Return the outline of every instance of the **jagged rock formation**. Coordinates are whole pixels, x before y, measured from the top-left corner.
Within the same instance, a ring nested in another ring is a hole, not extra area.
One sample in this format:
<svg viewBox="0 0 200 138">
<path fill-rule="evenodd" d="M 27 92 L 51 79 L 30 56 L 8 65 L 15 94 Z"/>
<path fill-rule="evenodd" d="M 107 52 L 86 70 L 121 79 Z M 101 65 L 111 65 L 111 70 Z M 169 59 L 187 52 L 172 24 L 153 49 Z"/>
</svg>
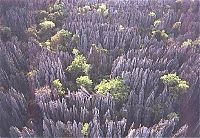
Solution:
<svg viewBox="0 0 200 138">
<path fill-rule="evenodd" d="M 55 0 L 0 0 L 0 27 L 7 26 L 12 30 L 12 38 L 2 39 L 2 34 L 0 34 L 0 136 L 23 137 L 34 137 L 38 136 L 51 137 L 85 137 L 81 131 L 85 123 L 89 123 L 88 133 L 88 137 L 170 137 L 199 136 L 199 103 L 200 81 L 200 48 L 199 41 L 194 45 L 182 46 L 184 41 L 190 38 L 193 42 L 199 38 L 199 27 L 200 23 L 198 17 L 200 14 L 199 8 L 200 4 L 199 0 L 184 0 L 177 2 L 171 0 L 161 1 L 141 0 L 115 1 L 111 0 L 107 1 L 85 0 L 86 1 L 74 0 L 61 0 L 64 6 L 62 10 L 67 13 L 67 17 L 63 20 L 63 24 L 56 29 L 64 28 L 79 36 L 79 40 L 76 47 L 87 57 L 87 61 L 91 64 L 90 76 L 96 83 L 106 75 L 110 75 L 110 78 L 120 76 L 130 88 L 130 92 L 127 100 L 119 111 L 117 109 L 117 104 L 113 99 L 111 95 L 104 96 L 88 91 L 82 87 L 76 91 L 72 91 L 68 87 L 71 78 L 65 71 L 72 61 L 75 56 L 69 51 L 52 51 L 42 46 L 41 41 L 27 36 L 26 31 L 28 27 L 37 23 L 37 10 L 46 10 L 50 4 L 54 4 Z M 159 80 L 163 74 L 175 72 L 189 83 L 190 87 L 181 97 L 177 98 L 170 95 L 168 88 Z M 59 78 L 67 95 L 60 96 L 57 91 L 52 85 L 52 81 Z M 154 29 L 161 30 L 165 30 L 169 38 L 167 40 L 151 36 Z M 109 13 L 106 15 L 99 13 L 95 6 L 105 1 Z M 83 14 L 79 12 L 78 8 L 90 5 L 91 9 Z M 177 112 L 180 117 L 167 118 L 167 114 Z M 64 47 L 71 48 L 75 46 L 71 41 Z M 158 21 L 157 25 L 153 25 L 157 19 Z"/>
</svg>

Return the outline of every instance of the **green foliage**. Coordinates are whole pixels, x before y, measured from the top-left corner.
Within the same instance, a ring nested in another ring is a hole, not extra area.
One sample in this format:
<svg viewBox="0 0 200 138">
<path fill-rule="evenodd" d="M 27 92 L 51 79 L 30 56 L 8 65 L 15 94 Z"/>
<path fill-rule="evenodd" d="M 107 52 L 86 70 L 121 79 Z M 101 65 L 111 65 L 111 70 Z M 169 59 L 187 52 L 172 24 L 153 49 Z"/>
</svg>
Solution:
<svg viewBox="0 0 200 138">
<path fill-rule="evenodd" d="M 157 27 L 161 22 L 161 20 L 159 19 L 157 20 L 155 20 L 154 23 L 154 27 Z"/>
<path fill-rule="evenodd" d="M 45 47 L 49 50 L 51 50 L 51 42 L 52 41 L 48 40 L 42 43 L 40 43 L 41 45 L 41 47 Z"/>
<path fill-rule="evenodd" d="M 55 34 L 55 35 L 51 37 L 51 42 L 52 48 L 56 50 L 57 49 L 64 50 L 65 49 L 65 45 L 67 41 L 71 36 L 71 33 L 68 31 L 63 29 L 59 31 Z"/>
<path fill-rule="evenodd" d="M 167 119 L 179 118 L 178 114 L 174 112 L 171 113 L 167 115 Z"/>
<path fill-rule="evenodd" d="M 189 86 L 186 81 L 182 81 L 182 79 L 177 86 L 178 89 L 181 90 L 186 90 L 190 87 Z"/>
<path fill-rule="evenodd" d="M 105 95 L 107 95 L 107 93 L 110 93 L 115 100 L 118 101 L 122 101 L 126 100 L 129 92 L 129 89 L 121 78 L 118 77 L 110 80 L 105 80 L 105 79 L 100 82 L 100 84 L 99 84 L 95 87 L 95 91 L 96 89 L 98 93 Z"/>
<path fill-rule="evenodd" d="M 177 29 L 181 27 L 181 22 L 176 22 L 172 27 L 172 29 Z"/>
<path fill-rule="evenodd" d="M 33 70 L 29 72 L 25 75 L 28 77 L 31 77 L 38 72 L 35 70 Z"/>
<path fill-rule="evenodd" d="M 70 66 L 67 67 L 67 71 L 72 72 L 82 72 L 87 75 L 89 71 L 90 67 L 90 64 L 87 64 L 87 61 L 85 57 L 81 54 L 80 53 L 77 49 L 73 49 L 73 53 L 75 56 L 75 57 Z"/>
<path fill-rule="evenodd" d="M 158 41 L 164 40 L 163 41 L 168 39 L 168 34 L 164 31 L 166 30 L 159 31 L 161 30 L 154 30 L 156 31 L 152 31 L 152 35 L 153 33 L 152 37 L 156 38 Z"/>
<path fill-rule="evenodd" d="M 187 40 L 183 42 L 181 46 L 184 47 L 192 46 L 192 40 L 191 39 L 187 39 Z"/>
<path fill-rule="evenodd" d="M 168 86 L 173 88 L 173 90 L 177 91 L 181 90 L 185 90 L 189 88 L 189 86 L 186 81 L 181 80 L 176 74 L 166 74 L 168 75 L 164 75 L 160 78 L 164 84 Z"/>
<path fill-rule="evenodd" d="M 64 11 L 64 7 L 63 9 L 64 4 L 59 0 L 57 0 L 55 3 L 48 8 L 49 13 L 48 18 L 48 19 L 53 21 L 56 25 L 57 26 L 61 26 L 63 22 L 64 17 L 66 17 L 66 13 Z"/>
<path fill-rule="evenodd" d="M 57 89 L 59 95 L 61 96 L 65 94 L 65 91 L 63 90 L 63 86 L 59 79 L 57 79 L 52 82 L 53 87 Z"/>
<path fill-rule="evenodd" d="M 43 31 L 44 30 L 53 29 L 55 26 L 54 22 L 50 21 L 44 21 L 39 24 L 39 25 Z"/>
<path fill-rule="evenodd" d="M 89 124 L 88 123 L 84 123 L 83 128 L 82 126 L 81 132 L 84 136 L 88 136 Z"/>
<path fill-rule="evenodd" d="M 108 10 L 106 4 L 103 3 L 98 7 L 97 12 L 98 12 L 102 14 L 104 15 L 102 16 L 107 16 L 108 14 Z"/>
<path fill-rule="evenodd" d="M 81 52 L 77 49 L 73 49 L 72 52 L 75 56 L 78 56 L 80 53 Z"/>
<path fill-rule="evenodd" d="M 106 4 L 102 3 L 97 10 L 97 11 L 100 10 L 98 11 L 103 12 L 107 10 L 107 8 Z"/>
<path fill-rule="evenodd" d="M 178 78 L 180 77 L 175 74 L 169 74 L 162 76 L 161 79 L 165 85 L 170 86 L 174 86 L 178 85 L 181 80 L 182 79 Z"/>
<path fill-rule="evenodd" d="M 83 14 L 86 13 L 91 10 L 91 7 L 87 5 L 83 7 L 79 7 L 78 10 L 79 14 Z"/>
<path fill-rule="evenodd" d="M 56 1 L 53 5 L 48 8 L 48 11 L 52 13 L 52 12 L 56 12 L 62 10 L 63 4 L 64 3 L 60 2 L 60 0 L 56 0 Z"/>
<path fill-rule="evenodd" d="M 192 42 L 192 45 L 195 47 L 200 45 L 200 35 L 197 39 Z"/>
<path fill-rule="evenodd" d="M 76 82 L 78 86 L 82 86 L 89 90 L 93 89 L 92 88 L 92 82 L 93 84 L 92 80 L 90 80 L 88 76 L 80 76 L 80 77 L 76 79 Z"/>
<path fill-rule="evenodd" d="M 156 14 L 153 12 L 151 12 L 147 15 L 154 17 L 156 17 Z M 154 23 L 155 23 L 155 22 L 154 21 Z"/>
</svg>

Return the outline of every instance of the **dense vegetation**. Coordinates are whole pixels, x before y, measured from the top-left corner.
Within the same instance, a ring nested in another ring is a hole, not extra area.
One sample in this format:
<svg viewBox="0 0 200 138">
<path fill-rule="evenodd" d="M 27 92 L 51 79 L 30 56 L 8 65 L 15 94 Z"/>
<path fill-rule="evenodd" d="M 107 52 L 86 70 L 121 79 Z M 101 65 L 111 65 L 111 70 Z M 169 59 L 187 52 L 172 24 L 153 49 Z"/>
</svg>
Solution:
<svg viewBox="0 0 200 138">
<path fill-rule="evenodd" d="M 199 115 L 200 67 L 200 40 L 199 29 L 200 23 L 199 18 L 200 12 L 199 8 L 200 4 L 199 0 L 168 0 L 162 1 L 148 0 L 144 1 L 140 0 L 70 0 L 0 0 L 0 137 L 127 137 L 199 137 L 198 129 L 200 128 Z"/>
</svg>

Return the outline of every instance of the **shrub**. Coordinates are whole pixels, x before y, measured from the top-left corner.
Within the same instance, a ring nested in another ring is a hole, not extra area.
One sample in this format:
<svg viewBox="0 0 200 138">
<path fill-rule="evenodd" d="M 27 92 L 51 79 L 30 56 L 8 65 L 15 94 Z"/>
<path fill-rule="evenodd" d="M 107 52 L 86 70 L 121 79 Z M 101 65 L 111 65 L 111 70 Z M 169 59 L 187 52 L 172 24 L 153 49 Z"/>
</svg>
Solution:
<svg viewBox="0 0 200 138">
<path fill-rule="evenodd" d="M 55 26 L 54 22 L 50 21 L 44 21 L 39 24 L 39 25 L 43 31 L 44 30 L 53 29 Z"/>
<path fill-rule="evenodd" d="M 190 87 L 189 86 L 186 81 L 182 81 L 182 79 L 177 86 L 178 89 L 181 90 L 186 90 Z"/>
<path fill-rule="evenodd" d="M 167 115 L 167 119 L 179 118 L 178 114 L 174 112 L 171 113 Z"/>
<path fill-rule="evenodd" d="M 115 100 L 121 102 L 119 101 L 123 101 L 126 100 L 128 95 L 129 89 L 125 84 L 123 80 L 120 78 L 119 77 L 109 80 L 105 80 L 105 79 L 100 82 L 100 84 L 98 84 L 95 88 L 96 91 L 97 89 L 97 93 L 104 94 L 102 95 L 107 95 L 107 93 L 110 93 L 114 99 Z"/>
<path fill-rule="evenodd" d="M 60 95 L 61 96 L 65 94 L 65 91 L 63 90 L 63 86 L 59 79 L 57 79 L 52 82 L 53 87 L 57 89 L 58 93 L 58 95 Z"/>
<path fill-rule="evenodd" d="M 166 74 L 168 75 L 164 75 L 160 78 L 165 85 L 168 85 L 166 86 L 173 88 L 171 89 L 177 91 L 184 90 L 185 90 L 189 88 L 189 86 L 186 81 L 180 79 L 179 76 L 178 76 L 175 74 Z"/>
<path fill-rule="evenodd" d="M 40 41 L 44 41 L 43 42 L 47 40 L 48 38 L 49 40 L 54 32 L 55 26 L 54 22 L 46 20 L 44 21 L 39 24 L 40 30 L 38 32 L 39 38 L 40 36 Z"/>
<path fill-rule="evenodd" d="M 103 12 L 107 10 L 107 8 L 106 4 L 102 3 L 98 8 L 97 11 Z"/>
<path fill-rule="evenodd" d="M 168 74 L 163 76 L 162 75 L 161 79 L 165 85 L 170 86 L 174 86 L 178 85 L 181 79 L 175 74 Z"/>
<path fill-rule="evenodd" d="M 65 44 L 67 40 L 71 37 L 71 33 L 68 31 L 63 29 L 59 31 L 55 34 L 55 35 L 51 37 L 51 42 L 54 48 L 54 49 L 59 48 L 64 49 Z"/>
<path fill-rule="evenodd" d="M 45 47 L 49 50 L 53 49 L 52 48 L 50 39 L 49 41 L 48 39 L 47 41 L 40 43 L 42 47 Z"/>
<path fill-rule="evenodd" d="M 161 20 L 159 19 L 155 21 L 154 22 L 154 27 L 157 27 L 161 22 Z"/>
<path fill-rule="evenodd" d="M 172 29 L 179 29 L 181 26 L 181 22 L 176 22 L 172 27 Z"/>
<path fill-rule="evenodd" d="M 48 19 L 52 21 L 57 25 L 55 26 L 62 26 L 64 17 L 66 17 L 66 13 L 64 12 L 63 11 L 63 6 L 64 6 L 62 2 L 59 0 L 57 0 L 53 5 L 49 7 L 48 11 L 49 11 Z"/>
<path fill-rule="evenodd" d="M 84 136 L 88 136 L 89 124 L 88 123 L 84 123 L 83 128 L 82 126 L 81 132 Z"/>
<path fill-rule="evenodd" d="M 34 76 L 37 72 L 36 70 L 33 70 L 29 72 L 25 75 L 28 77 L 30 77 Z"/>
<path fill-rule="evenodd" d="M 87 75 L 89 71 L 90 67 L 90 64 L 87 64 L 86 58 L 81 54 L 80 53 L 77 49 L 73 49 L 73 53 L 75 56 L 75 57 L 70 66 L 67 67 L 67 71 L 72 72 L 74 72 L 81 73 L 81 72 Z"/>
<path fill-rule="evenodd" d="M 78 86 L 82 86 L 89 90 L 91 90 L 92 86 L 92 82 L 93 84 L 92 80 L 90 80 L 88 76 L 80 76 L 80 77 L 76 79 L 76 82 Z"/>
<path fill-rule="evenodd" d="M 164 30 L 160 31 L 161 30 L 156 30 L 152 32 L 153 35 L 151 36 L 157 39 L 159 41 L 164 40 L 162 41 L 167 40 L 168 36 L 166 32 Z"/>
<path fill-rule="evenodd" d="M 200 37 L 197 38 L 197 39 L 192 42 L 192 45 L 195 47 L 200 46 Z"/>
<path fill-rule="evenodd" d="M 181 46 L 183 47 L 192 46 L 192 40 L 191 39 L 187 39 L 187 40 L 183 42 Z"/>
<path fill-rule="evenodd" d="M 80 6 L 78 9 L 79 14 L 83 14 L 86 13 L 91 10 L 91 7 L 87 5 L 81 8 Z"/>
<path fill-rule="evenodd" d="M 157 15 L 153 12 L 151 12 L 147 15 L 154 17 Z"/>
<path fill-rule="evenodd" d="M 102 16 L 107 16 L 108 14 L 108 10 L 106 4 L 102 4 L 98 7 L 97 12 L 98 12 L 102 14 L 104 15 Z"/>
<path fill-rule="evenodd" d="M 60 0 L 56 0 L 54 4 L 53 5 L 49 7 L 48 11 L 52 13 L 52 12 L 56 12 L 61 10 L 63 6 L 63 4 Z"/>
</svg>

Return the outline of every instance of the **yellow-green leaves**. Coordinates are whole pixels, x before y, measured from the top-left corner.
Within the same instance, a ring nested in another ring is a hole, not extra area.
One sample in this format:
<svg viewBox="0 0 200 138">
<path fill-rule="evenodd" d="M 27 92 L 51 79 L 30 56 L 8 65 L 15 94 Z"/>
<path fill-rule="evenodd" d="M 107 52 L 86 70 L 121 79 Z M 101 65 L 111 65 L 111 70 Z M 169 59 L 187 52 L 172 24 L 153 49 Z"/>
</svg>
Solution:
<svg viewBox="0 0 200 138">
<path fill-rule="evenodd" d="M 50 21 L 44 21 L 39 24 L 39 26 L 42 27 L 40 28 L 45 30 L 49 29 L 53 29 L 55 26 L 54 22 Z"/>
<path fill-rule="evenodd" d="M 63 86 L 59 79 L 57 79 L 53 81 L 52 84 L 54 88 L 58 91 L 58 95 L 62 96 L 63 94 L 64 96 L 65 92 L 63 89 Z"/>
<path fill-rule="evenodd" d="M 153 12 L 151 12 L 147 15 L 154 17 L 156 17 L 156 14 Z"/>
<path fill-rule="evenodd" d="M 81 133 L 85 136 L 87 136 L 88 135 L 89 125 L 88 123 L 84 123 L 83 128 L 82 126 Z"/>
<path fill-rule="evenodd" d="M 93 84 L 92 80 L 90 80 L 89 76 L 81 76 L 77 78 L 76 81 L 76 82 L 78 86 L 82 86 L 86 88 L 87 90 L 91 90 L 92 88 L 92 82 Z"/>
<path fill-rule="evenodd" d="M 183 47 L 187 47 L 192 45 L 192 40 L 191 39 L 187 39 L 187 40 L 183 42 L 181 46 Z"/>
<path fill-rule="evenodd" d="M 107 95 L 107 93 L 110 93 L 115 100 L 118 101 L 123 101 L 127 98 L 129 90 L 129 89 L 126 85 L 123 80 L 118 77 L 110 80 L 105 80 L 105 79 L 100 82 L 100 84 L 99 84 L 94 88 L 98 91 L 96 92 L 104 95 Z"/>
<path fill-rule="evenodd" d="M 73 53 L 75 56 L 75 57 L 70 66 L 67 67 L 67 71 L 72 72 L 82 72 L 86 74 L 87 75 L 89 71 L 90 67 L 90 64 L 87 64 L 87 61 L 85 57 L 81 54 L 80 53 L 77 49 L 73 49 Z"/>
<path fill-rule="evenodd" d="M 161 20 L 159 19 L 155 21 L 154 22 L 154 27 L 157 27 L 161 22 Z"/>
<path fill-rule="evenodd" d="M 174 88 L 173 90 L 177 91 L 182 90 L 186 90 L 190 87 L 189 86 L 186 81 L 180 79 L 179 76 L 178 76 L 175 74 L 166 74 L 168 75 L 164 75 L 160 78 L 163 83 L 169 87 Z"/>
</svg>

